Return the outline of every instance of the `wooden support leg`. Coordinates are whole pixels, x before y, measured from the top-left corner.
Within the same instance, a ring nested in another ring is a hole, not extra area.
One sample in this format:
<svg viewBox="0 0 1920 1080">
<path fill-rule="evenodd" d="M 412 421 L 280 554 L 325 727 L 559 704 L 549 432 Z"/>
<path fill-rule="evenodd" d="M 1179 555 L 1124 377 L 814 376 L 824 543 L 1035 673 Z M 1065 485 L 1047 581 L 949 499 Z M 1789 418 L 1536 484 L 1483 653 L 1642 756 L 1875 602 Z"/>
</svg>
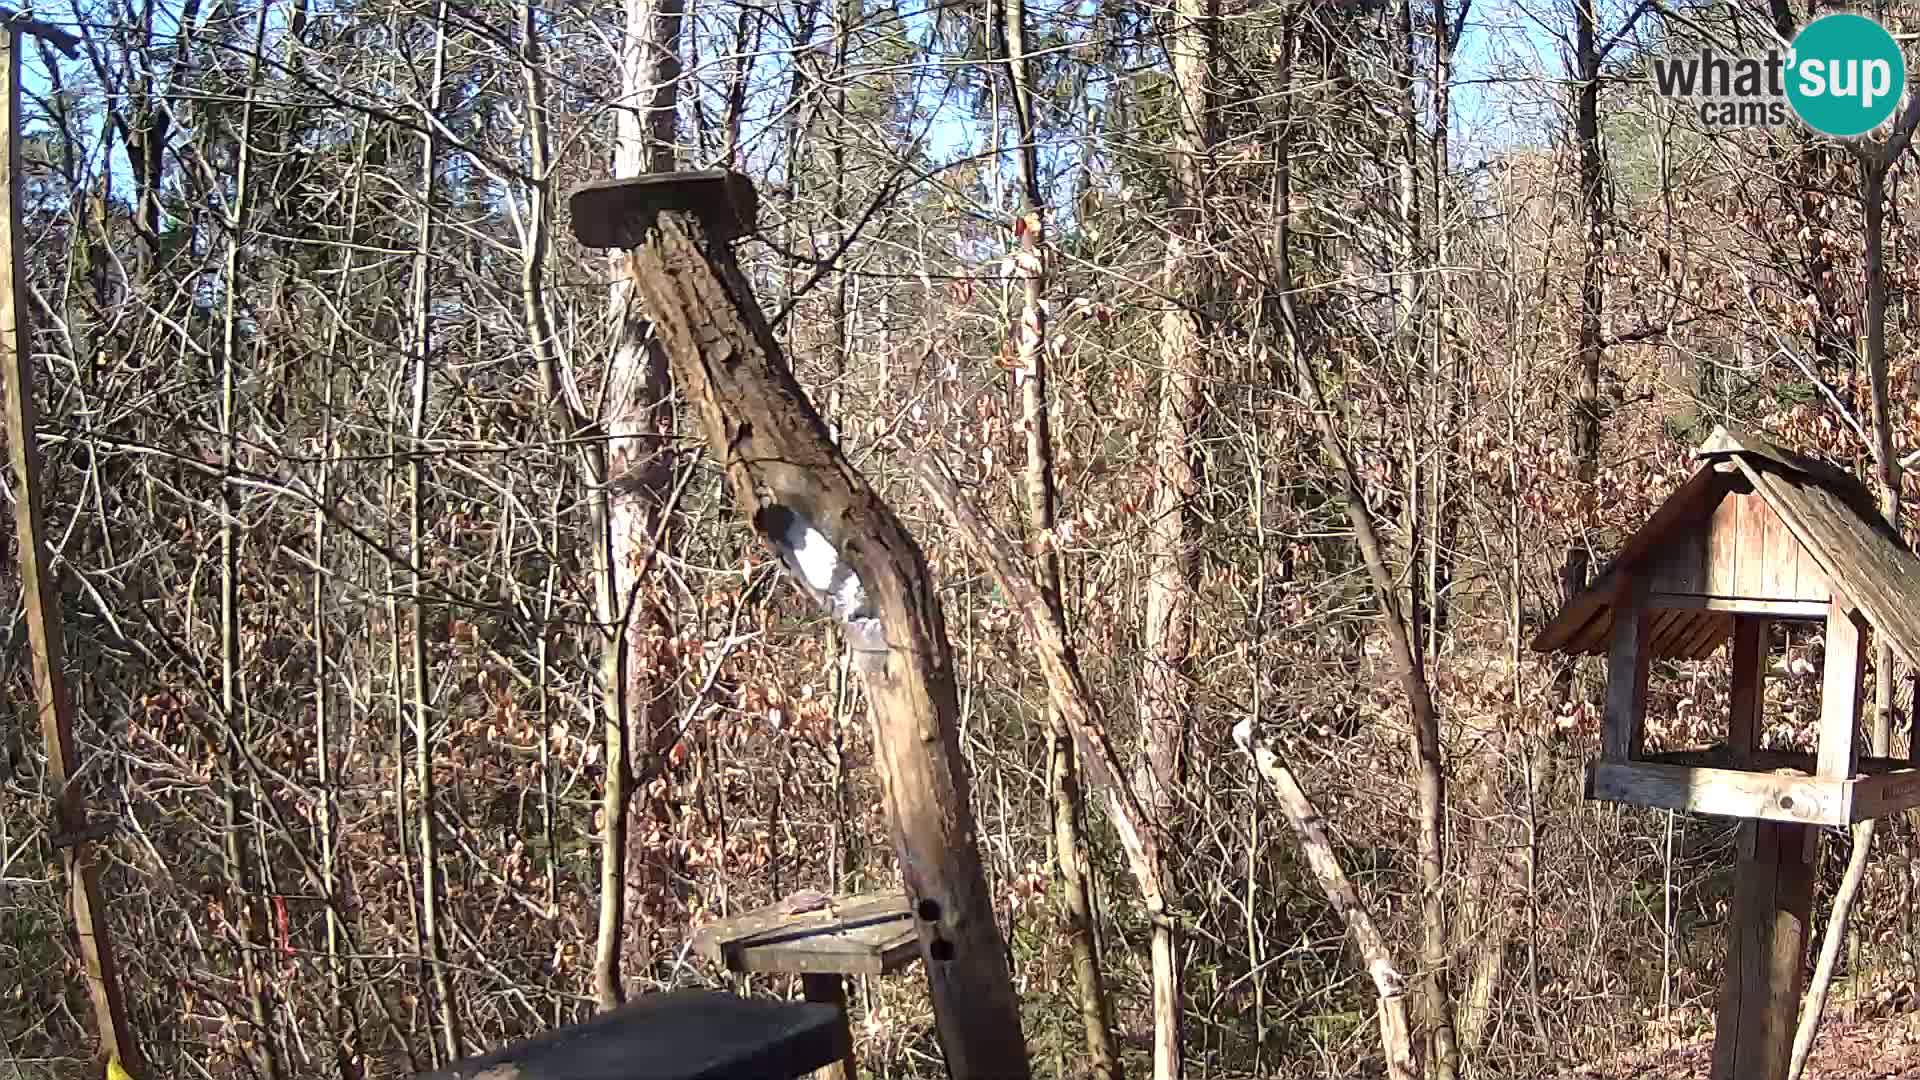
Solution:
<svg viewBox="0 0 1920 1080">
<path fill-rule="evenodd" d="M 817 1070 L 812 1074 L 815 1080 L 856 1080 L 856 1062 L 848 1017 L 844 978 L 837 974 L 806 974 L 802 976 L 804 995 L 807 1001 L 835 1005 L 839 1012 L 841 1025 L 847 1032 L 847 1055 L 843 1061 Z"/>
<path fill-rule="evenodd" d="M 1808 826 L 1767 821 L 1745 822 L 1728 937 L 1728 958 L 1717 1020 L 1712 1080 L 1785 1080 L 1804 977 L 1806 936 L 1810 918 L 1813 866 L 1807 855 Z"/>
</svg>

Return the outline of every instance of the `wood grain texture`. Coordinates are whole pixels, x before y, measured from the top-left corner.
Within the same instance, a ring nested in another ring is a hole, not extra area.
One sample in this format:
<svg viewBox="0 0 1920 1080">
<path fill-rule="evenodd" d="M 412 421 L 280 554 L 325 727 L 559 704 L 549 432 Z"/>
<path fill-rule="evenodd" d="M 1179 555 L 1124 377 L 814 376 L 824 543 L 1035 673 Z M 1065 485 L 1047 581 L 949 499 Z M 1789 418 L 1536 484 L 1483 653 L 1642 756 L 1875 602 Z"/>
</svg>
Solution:
<svg viewBox="0 0 1920 1080">
<path fill-rule="evenodd" d="M 1843 825 L 1852 821 L 1852 789 L 1856 781 L 1755 772 L 1742 769 L 1687 766 L 1645 761 L 1621 762 L 1602 760 L 1589 764 L 1585 792 L 1589 799 L 1735 818 L 1750 818 L 1806 824 Z"/>
<path fill-rule="evenodd" d="M 1818 775 L 1828 778 L 1842 778 L 1852 775 L 1865 662 L 1865 622 L 1860 616 L 1843 611 L 1836 605 L 1826 621 L 1826 644 L 1818 734 Z"/>
<path fill-rule="evenodd" d="M 1624 762 L 1638 756 L 1643 744 L 1643 726 L 1651 651 L 1648 639 L 1651 617 L 1645 606 L 1648 590 L 1647 579 L 1636 577 L 1623 582 L 1620 596 L 1615 605 L 1616 614 L 1608 661 L 1607 684 L 1602 734 L 1603 756 L 1610 761 Z"/>
<path fill-rule="evenodd" d="M 1807 826 L 1757 820 L 1742 827 L 1752 834 L 1738 865 L 1729 931 L 1727 972 L 1718 1009 L 1712 1073 L 1713 1080 L 1785 1080 L 1804 975 L 1805 945 L 1812 900 L 1812 865 L 1805 855 Z"/>
<path fill-rule="evenodd" d="M 1765 619 L 1743 615 L 1735 620 L 1730 693 L 1730 713 L 1728 745 L 1733 766 L 1737 768 L 1747 767 L 1760 747 L 1764 700 L 1765 663 L 1771 627 Z"/>
<path fill-rule="evenodd" d="M 920 954 L 911 908 L 904 893 L 896 891 L 838 898 L 820 910 L 794 914 L 774 905 L 709 924 L 694 932 L 694 950 L 713 963 L 738 973 L 882 975 L 903 968 Z"/>
</svg>

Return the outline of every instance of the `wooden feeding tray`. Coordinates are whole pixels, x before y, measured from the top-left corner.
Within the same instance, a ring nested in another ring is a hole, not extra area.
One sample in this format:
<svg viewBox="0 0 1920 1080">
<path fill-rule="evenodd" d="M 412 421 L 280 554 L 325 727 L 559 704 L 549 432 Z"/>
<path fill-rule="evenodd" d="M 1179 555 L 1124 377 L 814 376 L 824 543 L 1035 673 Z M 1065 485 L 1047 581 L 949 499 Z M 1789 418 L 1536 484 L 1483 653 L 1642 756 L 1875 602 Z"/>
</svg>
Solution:
<svg viewBox="0 0 1920 1080">
<path fill-rule="evenodd" d="M 1745 764 L 1737 764 L 1734 752 L 1724 745 L 1702 750 L 1646 754 L 1628 762 L 1600 760 L 1589 765 L 1586 783 L 1587 798 L 1727 817 L 1769 820 L 1796 824 L 1846 826 L 1920 804 L 1920 770 L 1902 758 L 1860 757 L 1853 776 L 1835 779 L 1818 776 L 1815 754 L 1760 750 L 1747 752 Z"/>
<path fill-rule="evenodd" d="M 563 1027 L 482 1056 L 466 1059 L 421 1080 L 791 1080 L 841 1060 L 849 1051 L 847 1030 L 838 1011 L 822 1004 L 752 1000 L 720 992 L 685 990 L 646 996 L 580 1024 Z"/>
<path fill-rule="evenodd" d="M 733 973 L 800 974 L 806 1000 L 835 1008 L 843 1031 L 847 1031 L 845 976 L 853 975 L 881 976 L 910 964 L 920 953 L 919 937 L 906 895 L 897 891 L 835 897 L 809 891 L 768 907 L 718 921 L 695 932 L 694 950 Z M 843 1060 L 816 1073 L 817 1080 L 854 1080 L 856 1066 L 850 1048 Z"/>
<path fill-rule="evenodd" d="M 712 962 L 736 973 L 851 975 L 882 975 L 906 966 L 920 954 L 917 933 L 905 893 L 889 892 L 830 898 L 823 905 L 796 912 L 788 901 L 719 921 L 696 931 L 694 949 Z"/>
</svg>

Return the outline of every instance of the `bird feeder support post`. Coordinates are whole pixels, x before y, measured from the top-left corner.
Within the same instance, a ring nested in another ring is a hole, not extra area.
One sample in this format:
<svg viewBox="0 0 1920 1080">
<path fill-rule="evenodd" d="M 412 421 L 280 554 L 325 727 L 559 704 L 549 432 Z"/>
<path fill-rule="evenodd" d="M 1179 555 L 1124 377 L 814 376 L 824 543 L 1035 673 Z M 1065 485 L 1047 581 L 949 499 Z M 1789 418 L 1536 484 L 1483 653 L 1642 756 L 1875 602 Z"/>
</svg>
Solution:
<svg viewBox="0 0 1920 1080">
<path fill-rule="evenodd" d="M 0 350 L 6 353 L 4 373 L 9 454 L 15 483 L 15 522 L 35 699 L 48 758 L 48 780 L 54 791 L 54 831 L 62 856 L 77 940 L 103 1059 L 115 1060 L 136 1076 L 143 1068 L 129 1017 L 109 936 L 91 840 L 97 831 L 88 821 L 80 787 L 74 782 L 80 771 L 71 692 L 66 680 L 61 602 L 45 528 L 30 331 L 27 315 L 21 179 L 21 46 L 23 34 L 42 37 L 71 58 L 79 40 L 60 29 L 0 7 L 0 71 L 5 149 L 0 161 L 6 191 L 0 241 Z"/>
<path fill-rule="evenodd" d="M 1712 1074 L 1714 1080 L 1783 1080 L 1788 1074 L 1799 1004 L 1804 983 L 1805 951 L 1811 914 L 1813 858 L 1818 831 L 1810 825 L 1750 819 L 1741 824 L 1733 901 L 1728 925 L 1727 960 L 1717 1019 Z M 1735 619 L 1729 745 L 1735 763 L 1745 765 L 1758 747 L 1763 718 L 1768 623 L 1760 617 L 1742 616 Z M 1823 701 L 1821 762 L 1839 761 L 1843 776 L 1852 766 L 1844 752 L 1834 756 L 1827 734 L 1828 722 L 1845 701 L 1858 702 L 1856 682 L 1839 694 L 1830 680 Z M 1843 646 L 1829 651 L 1827 673 L 1831 681 L 1837 666 L 1855 676 L 1859 670 Z M 1853 621 L 1843 614 L 1839 620 L 1853 627 Z"/>
</svg>

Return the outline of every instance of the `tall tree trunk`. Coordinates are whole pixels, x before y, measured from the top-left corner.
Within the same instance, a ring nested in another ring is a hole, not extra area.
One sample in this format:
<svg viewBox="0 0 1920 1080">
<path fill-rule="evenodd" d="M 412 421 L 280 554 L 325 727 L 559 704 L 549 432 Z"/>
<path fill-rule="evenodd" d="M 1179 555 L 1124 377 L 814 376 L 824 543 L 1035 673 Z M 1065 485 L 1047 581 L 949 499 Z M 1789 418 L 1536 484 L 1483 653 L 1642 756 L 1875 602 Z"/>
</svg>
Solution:
<svg viewBox="0 0 1920 1080">
<path fill-rule="evenodd" d="M 1045 223 L 1027 46 L 1025 0 L 1006 0 L 1004 47 L 1019 141 L 1018 153 L 1023 205 L 1017 224 L 1016 273 L 1022 285 L 1022 309 L 1016 333 L 1016 378 L 1021 393 L 1026 462 L 1024 474 L 1028 531 L 1037 550 L 1037 574 L 1042 597 L 1063 627 L 1066 623 L 1056 525 L 1056 489 L 1052 443 L 1044 297 L 1046 288 Z M 1085 836 L 1083 799 L 1071 732 L 1058 706 L 1050 706 L 1048 747 L 1054 840 L 1062 881 L 1065 929 L 1072 955 L 1090 1073 L 1099 1080 L 1119 1080 L 1123 1071 L 1113 1038 L 1110 1001 L 1104 985 L 1095 932 L 1090 883 L 1091 865 Z"/>
<path fill-rule="evenodd" d="M 1184 747 L 1193 705 L 1187 670 L 1191 659 L 1194 549 L 1187 516 L 1196 488 L 1192 454 L 1199 409 L 1199 382 L 1204 366 L 1202 314 L 1211 298 L 1205 219 L 1205 192 L 1212 141 L 1211 81 L 1216 29 L 1213 0 L 1177 0 L 1168 48 L 1177 95 L 1178 119 L 1173 149 L 1169 244 L 1164 282 L 1171 304 L 1161 327 L 1161 355 L 1164 371 L 1154 439 L 1154 487 L 1148 528 L 1144 666 L 1140 699 L 1140 723 L 1145 762 L 1137 778 L 1142 803 L 1158 828 L 1170 825 L 1184 769 Z M 1183 1074 L 1182 987 L 1176 926 L 1170 913 L 1154 910 L 1151 946 L 1155 1080 L 1177 1080 Z"/>
<path fill-rule="evenodd" d="M 423 116 L 420 137 L 419 222 L 411 285 L 411 377 L 407 467 L 408 529 L 408 675 L 414 742 L 414 765 L 418 820 L 421 921 L 420 934 L 427 951 L 424 959 L 434 999 L 434 1013 L 445 1061 L 457 1060 L 462 1054 L 461 1026 L 446 955 L 437 840 L 431 698 L 426 651 L 425 550 L 427 534 L 423 503 L 427 481 L 424 449 L 432 351 L 432 314 L 431 265 L 435 235 L 434 193 L 439 147 L 435 128 Z M 426 110 L 431 113 L 439 109 L 446 58 L 446 0 L 442 0 L 435 12 L 435 43 Z"/>
<path fill-rule="evenodd" d="M 1578 483 L 1575 522 L 1579 528 L 1598 474 L 1600 426 L 1600 379 L 1604 257 L 1604 178 L 1599 129 L 1600 57 L 1596 20 L 1596 0 L 1573 0 L 1575 23 L 1575 135 L 1578 157 L 1578 193 L 1583 242 L 1577 303 L 1575 357 L 1577 379 L 1570 422 L 1570 450 Z M 1561 572 L 1562 599 L 1573 597 L 1585 587 L 1592 555 L 1583 539 L 1576 539 L 1567 550 Z"/>
<path fill-rule="evenodd" d="M 672 481 L 670 385 L 665 357 L 654 343 L 622 257 L 611 256 L 610 310 L 616 332 L 602 424 L 606 437 L 607 541 L 609 577 L 603 583 L 600 614 L 610 634 L 604 655 L 606 741 L 600 924 L 595 961 L 596 998 L 603 1010 L 623 1001 L 622 956 L 650 955 L 646 940 L 628 940 L 645 917 L 648 883 L 638 874 L 647 852 L 635 849 L 633 790 L 641 775 L 652 774 L 655 743 L 671 721 L 673 674 L 665 645 L 672 632 L 672 618 L 663 595 L 643 580 L 658 547 L 666 547 L 666 505 Z M 680 21 L 684 0 L 625 0 L 625 27 L 619 58 L 621 97 L 615 112 L 614 176 L 625 177 L 674 169 Z"/>
</svg>

